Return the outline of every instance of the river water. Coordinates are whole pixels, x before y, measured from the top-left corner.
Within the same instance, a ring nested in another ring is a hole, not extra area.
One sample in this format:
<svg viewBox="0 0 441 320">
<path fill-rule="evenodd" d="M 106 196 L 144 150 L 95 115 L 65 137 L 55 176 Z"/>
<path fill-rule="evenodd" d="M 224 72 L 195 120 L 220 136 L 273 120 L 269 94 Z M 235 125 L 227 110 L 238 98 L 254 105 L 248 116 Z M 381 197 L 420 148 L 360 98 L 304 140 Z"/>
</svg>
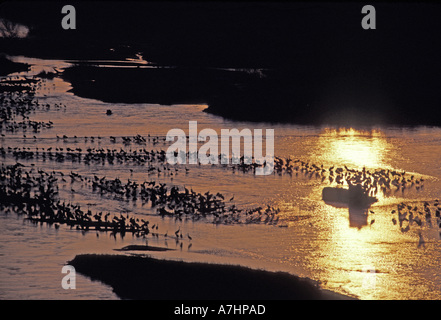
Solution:
<svg viewBox="0 0 441 320">
<path fill-rule="evenodd" d="M 68 173 L 72 171 L 91 177 L 95 175 L 139 181 L 152 180 L 194 188 L 198 192 L 221 192 L 228 199 L 232 197 L 238 206 L 262 206 L 269 204 L 281 208 L 279 225 L 216 225 L 202 221 L 177 221 L 156 216 L 151 208 L 134 203 L 98 196 L 82 185 L 66 183 L 59 194 L 66 200 L 98 211 L 130 213 L 159 225 L 159 232 L 171 233 L 180 227 L 184 236 L 190 233 L 192 240 L 184 239 L 183 246 L 162 237 L 148 239 L 149 244 L 168 247 L 176 250 L 148 254 L 160 258 L 246 265 L 255 268 L 288 272 L 318 281 L 323 288 L 363 299 L 441 299 L 441 240 L 437 223 L 413 224 L 408 231 L 393 223 L 391 212 L 401 202 L 422 206 L 423 201 L 433 201 L 441 196 L 441 129 L 432 127 L 401 127 L 345 128 L 236 122 L 202 112 L 206 105 L 191 105 L 113 104 L 79 97 L 69 92 L 70 84 L 57 77 L 45 81 L 36 94 L 40 103 L 62 104 L 67 107 L 36 112 L 30 116 L 35 121 L 53 121 L 53 128 L 35 134 L 35 139 L 23 138 L 23 132 L 5 134 L 0 141 L 0 147 L 59 148 L 83 148 L 138 149 L 137 145 L 123 145 L 120 136 L 165 136 L 170 129 L 179 128 L 188 133 L 188 121 L 198 121 L 198 129 L 211 128 L 219 132 L 223 128 L 275 129 L 275 156 L 295 158 L 327 167 L 345 165 L 350 168 L 374 170 L 379 168 L 402 171 L 425 179 L 424 189 L 413 188 L 380 196 L 367 216 L 352 212 L 346 208 L 325 204 L 321 198 L 321 188 L 330 185 L 314 177 L 281 175 L 257 176 L 235 172 L 214 166 L 187 165 L 189 171 L 186 175 L 182 170 L 176 175 L 149 176 L 145 166 L 90 164 L 33 160 L 19 160 L 26 166 Z M 77 274 L 76 290 L 65 290 L 61 288 L 62 266 L 79 253 L 117 253 L 112 250 L 131 244 L 143 244 L 145 240 L 130 236 L 113 238 L 106 234 L 84 233 L 61 226 L 58 230 L 44 224 L 35 226 L 14 213 L 0 212 L 0 299 L 119 299 L 109 287 Z M 29 75 L 54 68 L 61 71 L 70 64 L 66 61 L 34 59 L 14 56 L 14 61 L 33 64 Z M 8 154 L 1 163 L 16 163 Z M 115 144 L 110 141 L 110 135 L 119 138 Z M 155 148 L 167 148 L 160 142 Z M 108 109 L 114 113 L 110 116 L 105 116 Z M 65 134 L 68 139 L 57 139 Z"/>
</svg>

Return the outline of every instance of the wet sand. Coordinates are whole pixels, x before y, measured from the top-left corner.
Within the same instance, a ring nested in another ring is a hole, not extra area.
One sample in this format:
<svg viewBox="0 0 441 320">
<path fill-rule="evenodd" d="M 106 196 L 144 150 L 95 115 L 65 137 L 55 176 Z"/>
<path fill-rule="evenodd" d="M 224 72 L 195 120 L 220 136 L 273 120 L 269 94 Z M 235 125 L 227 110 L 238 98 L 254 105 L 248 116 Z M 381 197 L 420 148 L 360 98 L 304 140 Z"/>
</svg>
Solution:
<svg viewBox="0 0 441 320">
<path fill-rule="evenodd" d="M 322 290 L 311 280 L 300 278 L 284 272 L 273 272 L 232 265 L 225 265 L 163 260 L 137 256 L 84 254 L 76 256 L 69 264 L 75 267 L 76 271 L 89 277 L 93 280 L 98 280 L 111 286 L 116 294 L 123 299 L 170 300 L 235 300 L 242 299 L 287 300 L 351 299 L 348 297 Z"/>
</svg>

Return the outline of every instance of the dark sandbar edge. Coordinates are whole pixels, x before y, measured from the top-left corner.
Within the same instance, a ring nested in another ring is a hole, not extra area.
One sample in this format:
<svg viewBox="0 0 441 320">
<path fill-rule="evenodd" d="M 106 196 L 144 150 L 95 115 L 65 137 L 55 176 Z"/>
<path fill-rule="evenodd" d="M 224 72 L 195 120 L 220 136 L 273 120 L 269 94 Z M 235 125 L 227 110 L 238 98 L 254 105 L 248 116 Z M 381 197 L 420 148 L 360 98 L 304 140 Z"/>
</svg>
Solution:
<svg viewBox="0 0 441 320">
<path fill-rule="evenodd" d="M 252 299 L 261 300 L 293 300 L 352 299 L 349 297 L 321 289 L 316 283 L 311 280 L 295 276 L 285 272 L 273 272 L 248 268 L 240 266 L 166 260 L 161 260 L 148 257 L 102 254 L 80 254 L 68 263 L 73 266 L 77 272 L 111 286 L 116 294 L 123 299 L 148 300 L 248 300 Z"/>
</svg>

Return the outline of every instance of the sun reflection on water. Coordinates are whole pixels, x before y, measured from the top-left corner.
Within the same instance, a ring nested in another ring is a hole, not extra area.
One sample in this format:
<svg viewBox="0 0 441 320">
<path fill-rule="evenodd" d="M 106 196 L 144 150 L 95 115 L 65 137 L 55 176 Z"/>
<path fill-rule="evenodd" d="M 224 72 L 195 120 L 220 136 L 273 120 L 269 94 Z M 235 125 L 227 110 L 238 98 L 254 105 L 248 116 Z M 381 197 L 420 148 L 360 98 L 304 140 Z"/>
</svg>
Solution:
<svg viewBox="0 0 441 320">
<path fill-rule="evenodd" d="M 323 162 L 332 163 L 338 165 L 346 165 L 355 168 L 361 169 L 362 167 L 373 168 L 386 168 L 390 167 L 386 162 L 387 154 L 391 149 L 390 145 L 386 140 L 383 133 L 379 130 L 374 129 L 369 131 L 365 131 L 357 130 L 352 128 L 348 129 L 343 128 L 337 129 L 329 128 L 325 128 L 319 136 L 315 157 Z"/>
<path fill-rule="evenodd" d="M 388 245 L 377 245 L 397 241 L 396 234 L 391 232 L 389 223 L 383 219 L 382 214 L 371 214 L 371 208 L 361 209 L 329 205 L 320 200 L 315 211 L 321 215 L 320 230 L 317 237 L 326 241 L 320 241 L 320 258 L 317 264 L 323 267 L 322 277 L 327 283 L 328 287 L 341 292 L 349 292 L 365 299 L 377 298 L 386 292 L 378 289 L 388 280 L 383 270 L 389 270 L 394 261 L 392 257 L 384 259 L 388 253 Z M 310 156 L 313 162 L 324 165 L 328 168 L 332 166 L 339 167 L 347 166 L 348 168 L 360 170 L 364 167 L 368 170 L 385 169 L 393 169 L 393 164 L 390 160 L 395 156 L 392 146 L 387 140 L 383 132 L 375 129 L 366 131 L 353 129 L 345 129 L 325 128 L 319 135 L 315 149 Z M 309 199 L 321 199 L 321 191 L 325 185 L 318 185 L 310 191 Z M 376 205 L 382 205 L 383 194 L 376 194 L 379 201 Z"/>
</svg>

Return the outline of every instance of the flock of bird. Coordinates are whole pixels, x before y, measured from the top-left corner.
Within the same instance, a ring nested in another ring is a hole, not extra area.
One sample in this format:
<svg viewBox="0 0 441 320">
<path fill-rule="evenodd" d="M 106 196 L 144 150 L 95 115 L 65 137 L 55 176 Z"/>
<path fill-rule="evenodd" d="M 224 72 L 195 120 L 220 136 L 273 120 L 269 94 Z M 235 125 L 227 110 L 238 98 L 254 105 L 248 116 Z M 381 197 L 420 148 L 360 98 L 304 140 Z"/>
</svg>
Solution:
<svg viewBox="0 0 441 320">
<path fill-rule="evenodd" d="M 17 79 L 4 79 L 0 80 L 0 131 L 5 131 L 11 133 L 21 132 L 25 133 L 29 131 L 37 133 L 44 129 L 49 129 L 53 127 L 53 121 L 34 121 L 30 119 L 30 115 L 37 110 L 49 110 L 53 109 L 58 110 L 62 108 L 66 109 L 66 105 L 57 103 L 53 105 L 46 103 L 40 103 L 38 98 L 35 97 L 35 90 L 41 85 L 40 80 L 36 79 L 19 78 Z"/>
<path fill-rule="evenodd" d="M 41 147 L 6 147 L 8 148 L 0 147 L 0 156 L 5 157 L 8 155 L 12 156 L 16 161 L 21 160 L 40 160 L 44 162 L 49 161 L 54 161 L 59 163 L 67 161 L 74 163 L 82 163 L 86 165 L 94 164 L 109 165 L 134 165 L 146 167 L 146 172 L 150 175 L 154 174 L 168 176 L 172 177 L 181 172 L 187 173 L 191 170 L 187 167 L 170 166 L 167 162 L 166 154 L 164 150 L 156 150 L 154 149 L 148 150 L 144 148 L 136 150 L 113 149 L 95 148 L 88 147 L 86 151 L 81 148 L 75 148 L 51 147 L 47 148 Z"/>
<path fill-rule="evenodd" d="M 277 224 L 279 218 L 277 215 L 280 210 L 268 205 L 266 208 L 258 207 L 247 209 L 238 208 L 235 204 L 231 204 L 234 199 L 234 196 L 227 201 L 222 193 L 218 193 L 214 194 L 209 192 L 201 193 L 185 187 L 181 188 L 174 186 L 169 187 L 164 183 L 157 184 L 155 181 L 146 181 L 139 183 L 129 180 L 125 184 L 119 178 L 113 179 L 99 178 L 95 175 L 94 178 L 84 180 L 92 186 L 92 190 L 101 194 L 113 194 L 121 198 L 130 199 L 134 201 L 141 200 L 143 205 L 150 204 L 152 208 L 156 208 L 157 213 L 162 216 L 169 216 L 181 221 L 183 217 L 190 218 L 194 221 L 198 220 L 202 218 L 207 219 L 211 217 L 214 224 L 254 223 Z M 82 177 L 75 174 L 76 179 Z"/>
<path fill-rule="evenodd" d="M 121 138 L 123 145 L 129 145 L 132 143 L 140 145 L 147 145 L 145 144 L 150 143 L 154 146 L 161 142 L 165 145 L 166 138 L 164 137 L 155 136 L 147 135 L 147 138 L 139 134 L 133 136 L 122 136 Z M 96 142 L 94 141 L 100 142 L 104 140 L 101 136 L 91 136 L 79 137 L 75 135 L 73 137 L 69 137 L 66 135 L 60 136 L 56 134 L 56 140 L 66 143 L 70 142 L 74 143 L 78 143 L 82 139 L 85 143 L 90 142 Z M 119 137 L 109 136 L 110 143 L 116 143 Z M 23 137 L 26 138 L 26 136 Z"/>
<path fill-rule="evenodd" d="M 369 170 L 365 168 L 361 170 L 351 169 L 346 166 L 325 168 L 323 164 L 319 165 L 297 159 L 275 157 L 274 174 L 296 176 L 300 174 L 308 178 L 320 179 L 322 183 L 327 183 L 339 186 L 348 185 L 361 185 L 368 195 L 375 197 L 380 191 L 385 195 L 389 195 L 393 191 L 399 191 L 403 192 L 414 187 L 417 191 L 423 189 L 425 179 L 405 172 L 383 169 Z M 4 157 L 8 154 L 12 155 L 16 160 L 31 160 L 40 159 L 44 161 L 49 160 L 60 162 L 68 161 L 87 164 L 126 164 L 147 166 L 147 173 L 167 174 L 173 176 L 184 169 L 178 166 L 169 166 L 165 150 L 140 148 L 136 150 L 132 150 L 102 148 L 96 148 L 88 147 L 86 151 L 81 148 L 57 147 L 42 148 L 18 147 L 0 147 L 0 155 Z M 239 171 L 244 173 L 255 172 L 256 168 L 264 165 L 255 163 L 249 164 L 242 155 L 237 164 L 223 165 L 222 167 L 232 168 L 233 172 Z M 187 165 L 184 173 L 188 173 L 190 169 Z"/>
<path fill-rule="evenodd" d="M 333 166 L 326 168 L 323 164 L 319 165 L 298 159 L 275 157 L 274 162 L 274 174 L 281 175 L 286 174 L 290 176 L 302 174 L 304 177 L 320 179 L 322 183 L 334 184 L 338 186 L 349 185 L 361 185 L 364 190 L 371 196 L 376 196 L 380 191 L 385 195 L 389 195 L 391 191 L 404 191 L 413 187 L 417 190 L 421 190 L 424 186 L 424 178 L 409 174 L 404 171 L 400 172 L 395 170 L 378 169 L 372 170 L 368 170 L 364 166 L 362 170 L 352 169 L 345 166 L 339 167 Z M 243 156 L 237 166 L 242 172 L 254 172 L 255 168 L 263 165 L 249 164 L 245 164 Z"/>
<path fill-rule="evenodd" d="M 39 104 L 38 99 L 34 99 L 34 96 L 25 92 L 14 92 L 0 95 L 0 131 L 4 130 L 10 133 L 31 131 L 37 133 L 44 129 L 49 129 L 53 127 L 53 122 L 35 121 L 31 120 L 29 116 L 33 112 L 38 108 L 44 107 L 46 109 L 51 109 L 49 104 L 43 106 Z"/>
<path fill-rule="evenodd" d="M 141 201 L 143 205 L 151 205 L 159 215 L 173 217 L 181 222 L 183 218 L 195 221 L 202 218 L 217 224 L 254 223 L 277 224 L 279 219 L 277 215 L 280 210 L 270 206 L 247 209 L 239 208 L 233 203 L 234 196 L 227 201 L 221 193 L 213 194 L 209 192 L 201 193 L 196 192 L 192 189 L 183 188 L 183 191 L 177 186 L 168 187 L 165 183 L 158 184 L 154 181 L 138 183 L 129 179 L 124 184 L 119 178 L 113 179 L 100 178 L 95 175 L 91 178 L 72 172 L 68 175 L 54 171 L 50 173 L 32 168 L 28 171 L 24 170 L 22 164 L 18 163 L 13 166 L 2 166 L 0 178 L 0 186 L 4 189 L 9 191 L 2 194 L 15 193 L 29 195 L 32 189 L 39 186 L 39 192 L 44 193 L 44 197 L 54 202 L 59 192 L 58 182 L 67 182 L 66 178 L 70 179 L 71 184 L 78 182 L 91 188 L 91 190 L 101 196 L 112 195 L 119 200 Z M 47 221 L 44 209 L 38 218 L 42 221 Z M 0 203 L 5 203 L 11 196 L 7 196 L 0 201 Z M 76 220 L 81 225 L 84 220 Z M 28 187 L 24 192 L 23 187 Z M 72 188 L 70 192 L 76 192 Z"/>
<path fill-rule="evenodd" d="M 40 170 L 37 172 L 27 171 L 19 164 L 8 166 L 2 165 L 0 169 L 0 210 L 6 213 L 13 211 L 19 214 L 25 214 L 29 220 L 35 223 L 46 223 L 53 226 L 57 229 L 64 224 L 71 228 L 84 232 L 95 230 L 98 238 L 100 232 L 110 232 L 110 236 L 115 238 L 118 233 L 122 238 L 128 232 L 132 233 L 134 236 L 146 238 L 149 234 L 153 237 L 159 238 L 158 224 L 150 225 L 148 220 L 132 217 L 127 214 L 112 215 L 109 213 L 97 212 L 93 212 L 89 209 L 83 210 L 80 205 L 65 202 L 58 199 L 58 195 L 59 189 L 57 183 L 57 178 L 54 173 L 50 173 Z M 179 226 L 174 238 L 178 241 L 183 239 L 182 231 Z M 166 233 L 162 235 L 166 238 L 171 237 Z M 191 236 L 187 234 L 187 239 L 192 240 Z"/>
<path fill-rule="evenodd" d="M 410 205 L 403 202 L 397 204 L 397 208 L 392 210 L 391 213 L 393 215 L 392 220 L 393 224 L 399 226 L 400 230 L 404 233 L 409 231 L 411 226 L 414 224 L 420 227 L 425 224 L 429 227 L 433 227 L 434 225 L 440 229 L 440 237 L 441 235 L 441 204 L 438 199 L 433 201 L 425 201 L 421 204 L 419 203 Z"/>
<path fill-rule="evenodd" d="M 26 92 L 35 93 L 36 89 L 41 86 L 41 79 L 36 77 L 30 77 L 12 76 L 8 76 L 0 79 L 0 92 L 6 93 L 15 92 Z"/>
</svg>

